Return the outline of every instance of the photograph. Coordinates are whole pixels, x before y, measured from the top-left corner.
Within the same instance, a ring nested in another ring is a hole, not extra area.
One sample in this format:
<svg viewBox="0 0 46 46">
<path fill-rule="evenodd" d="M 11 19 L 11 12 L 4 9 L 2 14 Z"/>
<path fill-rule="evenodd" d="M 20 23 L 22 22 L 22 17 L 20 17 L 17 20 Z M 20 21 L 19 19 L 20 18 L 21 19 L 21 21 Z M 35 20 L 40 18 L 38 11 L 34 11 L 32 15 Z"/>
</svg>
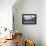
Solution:
<svg viewBox="0 0 46 46">
<path fill-rule="evenodd" d="M 36 14 L 22 14 L 22 24 L 36 24 Z"/>
</svg>

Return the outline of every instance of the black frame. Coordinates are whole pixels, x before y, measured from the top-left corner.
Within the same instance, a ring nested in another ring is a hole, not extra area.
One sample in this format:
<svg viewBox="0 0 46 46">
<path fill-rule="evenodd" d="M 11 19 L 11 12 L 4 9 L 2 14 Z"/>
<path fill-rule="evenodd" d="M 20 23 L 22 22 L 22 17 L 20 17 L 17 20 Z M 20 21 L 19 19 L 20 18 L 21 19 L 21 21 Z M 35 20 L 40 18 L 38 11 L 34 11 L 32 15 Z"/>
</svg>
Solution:
<svg viewBox="0 0 46 46">
<path fill-rule="evenodd" d="M 22 24 L 32 24 L 36 24 L 36 17 L 38 15 L 34 14 L 22 14 Z M 24 20 L 24 16 L 31 16 L 29 17 L 34 16 L 35 16 L 35 18 L 32 18 L 32 20 L 31 19 L 29 20 Z M 28 23 L 24 23 L 24 21 L 30 21 Z M 30 22 L 32 21 L 32 23 Z M 34 23 L 33 22 L 34 20 Z"/>
</svg>

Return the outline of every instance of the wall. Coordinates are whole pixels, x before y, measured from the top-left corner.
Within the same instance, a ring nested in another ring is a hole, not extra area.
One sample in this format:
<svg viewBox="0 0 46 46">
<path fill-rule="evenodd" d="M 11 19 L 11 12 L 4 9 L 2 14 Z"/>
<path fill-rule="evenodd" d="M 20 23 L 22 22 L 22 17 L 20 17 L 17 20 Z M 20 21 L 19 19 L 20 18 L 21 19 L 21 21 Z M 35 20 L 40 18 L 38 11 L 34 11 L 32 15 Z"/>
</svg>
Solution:
<svg viewBox="0 0 46 46">
<path fill-rule="evenodd" d="M 41 19 L 41 34 L 42 46 L 46 46 L 46 0 L 42 0 L 41 3 L 41 16 L 42 14 Z"/>
<path fill-rule="evenodd" d="M 36 46 L 41 46 L 41 1 L 39 0 L 23 0 L 22 2 L 18 4 L 17 2 L 13 7 L 13 11 L 14 17 L 15 23 L 14 21 L 15 25 L 15 29 L 19 30 L 18 31 L 18 32 L 22 32 L 23 33 L 23 37 L 29 39 L 31 39 L 35 41 Z M 35 25 L 23 25 L 22 22 L 22 14 L 37 14 L 37 24 Z M 20 2 L 19 0 L 17 1 Z M 17 5 L 17 6 L 16 7 L 16 5 Z"/>
<path fill-rule="evenodd" d="M 13 4 L 17 1 L 15 0 L 0 0 L 0 27 L 6 27 L 10 29 L 12 29 L 12 8 Z"/>
</svg>

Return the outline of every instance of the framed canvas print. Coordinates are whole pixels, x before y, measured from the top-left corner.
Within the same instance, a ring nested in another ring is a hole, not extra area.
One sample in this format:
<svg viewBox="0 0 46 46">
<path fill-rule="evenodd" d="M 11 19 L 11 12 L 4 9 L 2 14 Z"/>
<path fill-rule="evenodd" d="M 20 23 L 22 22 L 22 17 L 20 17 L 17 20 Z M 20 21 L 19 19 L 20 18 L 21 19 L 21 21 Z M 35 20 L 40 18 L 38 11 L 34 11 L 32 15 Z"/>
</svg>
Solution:
<svg viewBox="0 0 46 46">
<path fill-rule="evenodd" d="M 22 14 L 22 24 L 36 24 L 36 14 Z"/>
</svg>

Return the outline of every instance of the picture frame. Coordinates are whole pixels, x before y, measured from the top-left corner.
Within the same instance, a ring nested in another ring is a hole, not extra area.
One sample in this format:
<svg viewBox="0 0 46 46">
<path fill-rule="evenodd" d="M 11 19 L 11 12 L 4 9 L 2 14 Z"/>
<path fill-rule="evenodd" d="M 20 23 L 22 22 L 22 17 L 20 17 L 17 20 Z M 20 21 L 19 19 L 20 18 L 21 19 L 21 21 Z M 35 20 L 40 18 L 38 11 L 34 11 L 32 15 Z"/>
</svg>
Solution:
<svg viewBox="0 0 46 46">
<path fill-rule="evenodd" d="M 36 22 L 37 14 L 22 14 L 22 24 L 36 24 Z"/>
</svg>

